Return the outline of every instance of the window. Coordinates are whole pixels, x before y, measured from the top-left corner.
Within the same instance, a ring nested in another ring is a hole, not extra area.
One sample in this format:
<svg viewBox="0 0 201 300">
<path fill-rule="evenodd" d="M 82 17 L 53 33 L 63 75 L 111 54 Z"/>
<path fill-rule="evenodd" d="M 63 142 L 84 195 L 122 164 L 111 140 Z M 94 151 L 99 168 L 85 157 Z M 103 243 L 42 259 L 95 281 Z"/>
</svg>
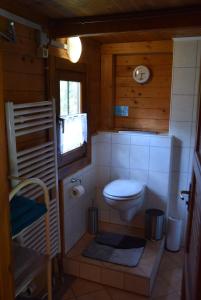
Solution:
<svg viewBox="0 0 201 300">
<path fill-rule="evenodd" d="M 87 142 L 87 117 L 86 113 L 82 114 L 81 111 L 81 83 L 74 81 L 68 81 L 60 80 L 60 114 L 59 118 L 60 128 L 60 153 L 63 154 L 80 147 Z"/>
<path fill-rule="evenodd" d="M 82 67 L 80 71 L 77 63 L 75 67 L 70 65 L 70 69 L 68 69 L 68 63 L 66 69 L 59 60 L 59 66 L 56 70 L 56 79 L 57 125 L 57 133 L 58 155 L 59 179 L 63 178 L 78 170 L 80 168 L 90 163 L 90 146 L 88 134 L 88 123 L 86 103 L 86 71 Z M 67 62 L 64 60 L 65 66 Z M 75 70 L 71 68 L 77 68 Z"/>
</svg>

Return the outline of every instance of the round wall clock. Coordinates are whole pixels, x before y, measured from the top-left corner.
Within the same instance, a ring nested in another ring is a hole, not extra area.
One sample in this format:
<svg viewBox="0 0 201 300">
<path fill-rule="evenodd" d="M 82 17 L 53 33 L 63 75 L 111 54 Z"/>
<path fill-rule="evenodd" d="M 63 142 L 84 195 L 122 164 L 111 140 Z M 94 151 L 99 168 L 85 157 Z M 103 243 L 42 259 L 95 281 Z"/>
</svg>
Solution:
<svg viewBox="0 0 201 300">
<path fill-rule="evenodd" d="M 133 79 L 138 83 L 145 83 L 149 80 L 150 76 L 150 72 L 149 68 L 143 65 L 140 65 L 136 67 L 133 72 Z"/>
</svg>

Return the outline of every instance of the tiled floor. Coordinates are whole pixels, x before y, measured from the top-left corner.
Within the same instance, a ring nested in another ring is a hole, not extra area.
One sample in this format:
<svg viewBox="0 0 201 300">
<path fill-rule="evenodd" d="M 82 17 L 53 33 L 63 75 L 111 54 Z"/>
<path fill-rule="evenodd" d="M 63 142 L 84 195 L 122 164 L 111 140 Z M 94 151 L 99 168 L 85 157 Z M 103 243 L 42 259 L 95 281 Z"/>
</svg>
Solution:
<svg viewBox="0 0 201 300">
<path fill-rule="evenodd" d="M 138 265 L 135 267 L 127 267 L 91 259 L 87 258 L 82 255 L 83 251 L 94 237 L 86 233 L 66 255 L 63 260 L 63 264 L 65 273 L 71 275 L 101 284 L 140 294 L 140 295 L 149 296 L 153 286 L 160 262 L 164 249 L 164 239 L 157 241 L 147 241 L 146 247 Z M 135 229 L 130 230 L 126 227 L 108 224 L 102 229 L 114 232 L 119 232 L 137 236 L 139 236 Z"/>
<path fill-rule="evenodd" d="M 179 300 L 180 296 L 182 273 L 183 254 L 181 250 L 179 253 L 172 253 L 165 251 L 163 255 L 155 284 L 153 289 L 152 296 L 148 298 L 141 296 L 128 292 L 122 290 L 97 283 L 78 278 L 75 278 L 71 283 L 61 300 L 121 300 L 146 300 L 150 299 L 155 300 Z"/>
</svg>

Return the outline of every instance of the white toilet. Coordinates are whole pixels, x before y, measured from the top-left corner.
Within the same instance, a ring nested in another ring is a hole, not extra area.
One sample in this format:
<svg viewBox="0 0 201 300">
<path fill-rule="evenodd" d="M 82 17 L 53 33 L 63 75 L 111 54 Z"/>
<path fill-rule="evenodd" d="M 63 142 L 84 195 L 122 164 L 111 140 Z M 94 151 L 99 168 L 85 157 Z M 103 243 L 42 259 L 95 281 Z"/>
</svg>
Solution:
<svg viewBox="0 0 201 300">
<path fill-rule="evenodd" d="M 131 180 L 119 179 L 111 182 L 104 187 L 103 193 L 104 199 L 107 204 L 113 208 L 118 210 L 120 214 L 120 218 L 124 221 L 128 221 L 127 222 L 131 221 L 136 214 L 140 209 L 142 206 L 144 198 L 144 194 L 145 186 L 140 182 L 135 180 Z"/>
</svg>

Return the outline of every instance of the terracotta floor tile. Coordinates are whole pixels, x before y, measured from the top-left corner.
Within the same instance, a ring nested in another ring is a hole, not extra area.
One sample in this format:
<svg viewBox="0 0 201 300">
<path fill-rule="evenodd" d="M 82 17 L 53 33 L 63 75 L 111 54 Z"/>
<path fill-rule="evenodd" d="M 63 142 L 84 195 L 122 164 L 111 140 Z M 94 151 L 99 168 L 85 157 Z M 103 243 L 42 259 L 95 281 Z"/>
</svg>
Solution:
<svg viewBox="0 0 201 300">
<path fill-rule="evenodd" d="M 101 291 L 97 291 L 92 293 L 90 293 L 76 298 L 79 300 L 111 300 L 111 298 L 107 292 L 105 291 L 107 290 L 99 290 Z"/>
<path fill-rule="evenodd" d="M 184 260 L 184 252 L 182 248 L 179 252 L 173 253 L 175 252 L 165 251 L 164 254 L 172 260 L 177 266 L 182 267 Z"/>
<path fill-rule="evenodd" d="M 76 296 L 80 296 L 92 292 L 103 289 L 103 286 L 100 284 L 89 281 L 82 279 L 78 278 L 73 282 L 71 287 L 73 291 Z"/>
<path fill-rule="evenodd" d="M 113 300 L 148 300 L 149 298 L 138 295 L 121 290 L 109 287 L 106 288 L 108 292 L 112 299 Z"/>
<path fill-rule="evenodd" d="M 177 267 L 178 268 L 176 268 L 169 270 L 165 270 L 162 272 L 161 273 L 161 277 L 166 280 L 167 280 L 169 284 L 173 285 L 174 283 L 179 284 L 177 283 L 182 281 L 182 277 L 183 273 L 182 269 Z"/>
<path fill-rule="evenodd" d="M 168 255 L 164 254 L 162 257 L 160 265 L 160 269 L 165 271 L 166 270 L 174 269 L 176 265 L 175 264 L 175 263 L 172 258 Z"/>
<path fill-rule="evenodd" d="M 170 286 L 167 281 L 161 278 L 157 278 L 152 292 L 152 298 L 154 298 L 154 299 L 158 297 L 158 298 L 161 297 L 166 296 L 176 291 L 175 290 L 175 289 Z"/>
<path fill-rule="evenodd" d="M 172 294 L 169 294 L 165 296 L 154 298 L 151 300 L 180 300 L 181 298 L 179 294 L 175 293 L 170 293 Z"/>
<path fill-rule="evenodd" d="M 75 299 L 72 289 L 68 289 L 64 295 L 63 296 L 61 300 L 64 300 Z"/>
</svg>

